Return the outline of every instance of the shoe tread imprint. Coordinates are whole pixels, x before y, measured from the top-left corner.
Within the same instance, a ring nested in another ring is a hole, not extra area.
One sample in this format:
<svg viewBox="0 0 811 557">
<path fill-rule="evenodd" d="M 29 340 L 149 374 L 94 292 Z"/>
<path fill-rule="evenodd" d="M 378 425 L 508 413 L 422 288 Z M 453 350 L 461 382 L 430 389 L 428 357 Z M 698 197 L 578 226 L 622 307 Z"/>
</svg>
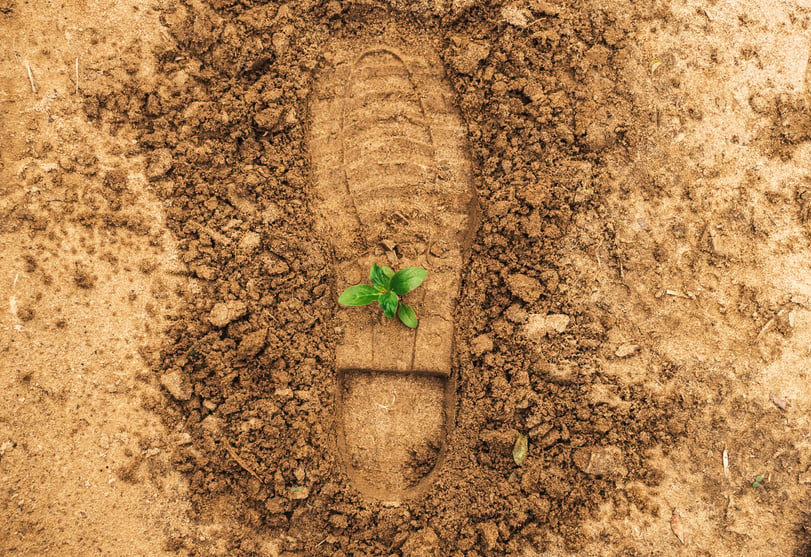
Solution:
<svg viewBox="0 0 811 557">
<path fill-rule="evenodd" d="M 379 308 L 336 308 L 335 324 L 343 333 L 336 347 L 338 442 L 350 479 L 363 494 L 388 501 L 413 496 L 427 488 L 440 462 L 455 410 L 455 383 L 452 376 L 454 313 L 475 221 L 475 198 L 465 132 L 437 56 L 423 48 L 368 45 L 365 49 L 350 41 L 332 46 L 331 63 L 317 75 L 311 97 L 309 139 L 316 232 L 331 241 L 337 293 L 354 284 L 369 282 L 368 271 L 373 262 L 398 269 L 411 266 L 425 267 L 429 274 L 422 286 L 402 298 L 414 308 L 421 323 L 415 331 L 396 320 L 385 319 Z"/>
</svg>

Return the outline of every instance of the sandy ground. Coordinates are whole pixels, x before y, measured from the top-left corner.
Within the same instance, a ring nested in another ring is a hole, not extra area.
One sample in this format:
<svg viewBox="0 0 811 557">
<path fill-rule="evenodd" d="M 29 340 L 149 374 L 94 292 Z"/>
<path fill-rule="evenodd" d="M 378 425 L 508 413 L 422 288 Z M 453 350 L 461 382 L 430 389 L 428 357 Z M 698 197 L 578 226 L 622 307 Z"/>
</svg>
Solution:
<svg viewBox="0 0 811 557">
<path fill-rule="evenodd" d="M 808 555 L 811 550 L 811 390 L 807 368 L 811 354 L 811 68 L 809 61 L 811 2 L 657 2 L 624 18 L 625 2 L 604 2 L 592 20 L 604 48 L 583 50 L 582 57 L 606 72 L 560 72 L 594 87 L 577 88 L 577 104 L 597 122 L 614 122 L 608 135 L 586 133 L 582 149 L 602 155 L 556 168 L 574 185 L 572 208 L 539 223 L 554 243 L 537 263 L 554 263 L 561 283 L 539 301 L 496 279 L 481 287 L 465 281 L 462 298 L 469 325 L 459 333 L 459 435 L 449 437 L 448 475 L 424 501 L 382 510 L 354 495 L 331 460 L 311 473 L 279 462 L 275 496 L 250 480 L 278 466 L 255 448 L 236 453 L 227 438 L 215 451 L 195 429 L 202 416 L 224 411 L 216 394 L 186 403 L 182 391 L 197 377 L 172 358 L 178 335 L 168 330 L 208 314 L 215 293 L 202 268 L 189 273 L 184 238 L 160 169 L 128 95 L 179 81 L 157 53 L 194 51 L 195 40 L 179 38 L 180 12 L 208 13 L 202 4 L 0 1 L 0 178 L 0 552 L 10 555 L 345 554 L 459 555 Z M 593 439 L 560 419 L 533 437 L 533 416 L 555 415 L 505 408 L 520 389 L 575 402 L 566 411 L 592 424 L 604 415 L 600 444 L 624 458 L 595 480 L 577 445 L 554 450 L 569 439 Z M 470 2 L 421 7 L 416 14 L 462 14 L 473 37 L 485 42 L 486 21 L 521 30 L 559 10 L 574 22 L 586 5 L 520 1 L 504 7 Z M 571 315 L 571 325 L 552 326 L 526 340 L 546 356 L 522 382 L 518 373 L 501 380 L 486 352 L 526 326 L 527 314 Z M 531 212 L 513 211 L 522 188 L 493 185 L 483 170 L 476 176 L 485 215 L 471 268 L 489 269 L 485 253 L 500 221 L 531 237 Z M 476 523 L 454 538 L 445 533 L 443 496 L 454 505 L 466 500 L 447 486 L 468 465 L 471 476 L 496 490 L 475 498 Z M 318 437 L 332 428 L 331 403 L 336 384 L 327 380 L 312 391 L 290 390 L 318 407 L 310 453 L 330 450 Z M 466 64 L 447 56 L 477 162 L 485 167 L 488 144 L 466 104 Z M 512 465 L 502 432 L 530 431 L 530 455 L 522 470 Z M 314 11 L 316 18 L 352 21 L 352 3 L 331 2 Z M 278 47 L 285 37 L 316 32 L 298 27 L 294 7 L 291 28 L 266 34 Z M 509 417 L 497 419 L 471 410 L 490 396 Z M 309 484 L 311 508 L 289 489 L 290 477 Z M 393 524 L 357 541 L 353 524 Z M 599 481 L 599 493 L 577 493 L 575 482 Z M 464 51 L 465 43 L 442 36 L 440 48 Z M 575 494 L 583 500 L 579 513 L 559 502 Z M 298 422 L 280 422 L 278 436 L 300 431 Z M 242 9 L 213 2 L 225 19 Z M 541 493 L 548 512 L 528 511 Z M 478 68 L 479 89 L 495 78 Z M 117 101 L 99 109 L 100 90 Z M 483 366 L 481 383 L 465 370 Z M 195 37 L 212 33 L 200 22 Z M 510 519 L 511 508 L 530 517 Z M 563 440 L 547 444 L 549 430 Z M 581 342 L 587 329 L 596 342 Z M 297 210 L 278 201 L 284 214 Z"/>
</svg>

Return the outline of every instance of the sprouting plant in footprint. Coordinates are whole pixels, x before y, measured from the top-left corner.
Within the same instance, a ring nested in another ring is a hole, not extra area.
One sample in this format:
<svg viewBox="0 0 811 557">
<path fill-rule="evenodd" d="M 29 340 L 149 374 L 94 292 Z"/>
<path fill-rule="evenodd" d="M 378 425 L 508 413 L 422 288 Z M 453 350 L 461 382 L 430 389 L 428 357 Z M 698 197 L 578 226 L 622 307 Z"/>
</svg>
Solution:
<svg viewBox="0 0 811 557">
<path fill-rule="evenodd" d="M 418 267 L 408 267 L 395 272 L 389 267 L 381 267 L 373 263 L 370 270 L 370 276 L 371 285 L 360 284 L 349 287 L 340 296 L 338 301 L 341 305 L 350 306 L 365 306 L 377 300 L 386 317 L 393 319 L 396 313 L 402 323 L 411 328 L 416 328 L 418 324 L 415 311 L 409 306 L 400 302 L 399 297 L 417 288 L 424 280 L 427 274 L 425 269 Z"/>
</svg>

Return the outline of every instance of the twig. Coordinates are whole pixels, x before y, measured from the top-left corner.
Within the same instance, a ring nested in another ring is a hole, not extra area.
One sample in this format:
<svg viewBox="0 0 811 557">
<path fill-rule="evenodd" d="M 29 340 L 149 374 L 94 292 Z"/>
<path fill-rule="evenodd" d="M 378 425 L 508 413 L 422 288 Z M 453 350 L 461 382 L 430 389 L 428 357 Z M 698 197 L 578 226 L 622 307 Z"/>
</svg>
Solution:
<svg viewBox="0 0 811 557">
<path fill-rule="evenodd" d="M 261 483 L 264 484 L 264 483 L 260 476 L 242 459 L 238 455 L 234 449 L 227 440 L 223 440 L 226 448 L 229 454 L 237 463 L 237 464 L 254 477 Z"/>
<path fill-rule="evenodd" d="M 389 411 L 396 401 L 396 393 L 394 393 L 392 399 L 392 400 L 388 406 L 382 404 L 377 402 L 375 402 L 376 405 L 387 412 Z"/>
<path fill-rule="evenodd" d="M 776 322 L 777 318 L 782 316 L 786 312 L 785 308 L 778 311 L 778 313 L 767 321 L 756 336 L 753 343 L 759 342 L 764 335 L 769 331 Z"/>
<path fill-rule="evenodd" d="M 27 72 L 33 94 L 37 94 L 37 89 L 31 68 L 28 60 L 27 59 L 23 62 Z"/>
</svg>

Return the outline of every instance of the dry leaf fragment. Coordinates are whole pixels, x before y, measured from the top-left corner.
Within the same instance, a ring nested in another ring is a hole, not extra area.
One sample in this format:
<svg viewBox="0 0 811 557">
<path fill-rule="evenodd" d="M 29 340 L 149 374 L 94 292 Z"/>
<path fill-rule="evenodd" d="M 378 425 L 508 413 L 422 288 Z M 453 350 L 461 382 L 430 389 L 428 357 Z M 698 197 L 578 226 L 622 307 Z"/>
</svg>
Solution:
<svg viewBox="0 0 811 557">
<path fill-rule="evenodd" d="M 770 399 L 780 410 L 785 411 L 787 407 L 787 403 L 784 399 L 773 394 L 770 394 Z"/>
<path fill-rule="evenodd" d="M 723 449 L 722 458 L 724 475 L 728 480 L 730 476 L 729 471 L 729 466 L 728 453 L 726 448 Z"/>
<path fill-rule="evenodd" d="M 4 455 L 6 451 L 15 447 L 14 443 L 9 440 L 1 444 L 0 445 L 0 458 Z"/>
<path fill-rule="evenodd" d="M 680 513 L 674 508 L 671 518 L 670 524 L 673 532 L 682 544 L 685 544 L 684 537 L 685 536 L 684 527 L 682 523 Z"/>
<path fill-rule="evenodd" d="M 526 458 L 528 450 L 528 439 L 524 434 L 519 433 L 516 439 L 513 450 L 513 458 L 516 465 L 521 466 L 524 462 Z"/>
</svg>

